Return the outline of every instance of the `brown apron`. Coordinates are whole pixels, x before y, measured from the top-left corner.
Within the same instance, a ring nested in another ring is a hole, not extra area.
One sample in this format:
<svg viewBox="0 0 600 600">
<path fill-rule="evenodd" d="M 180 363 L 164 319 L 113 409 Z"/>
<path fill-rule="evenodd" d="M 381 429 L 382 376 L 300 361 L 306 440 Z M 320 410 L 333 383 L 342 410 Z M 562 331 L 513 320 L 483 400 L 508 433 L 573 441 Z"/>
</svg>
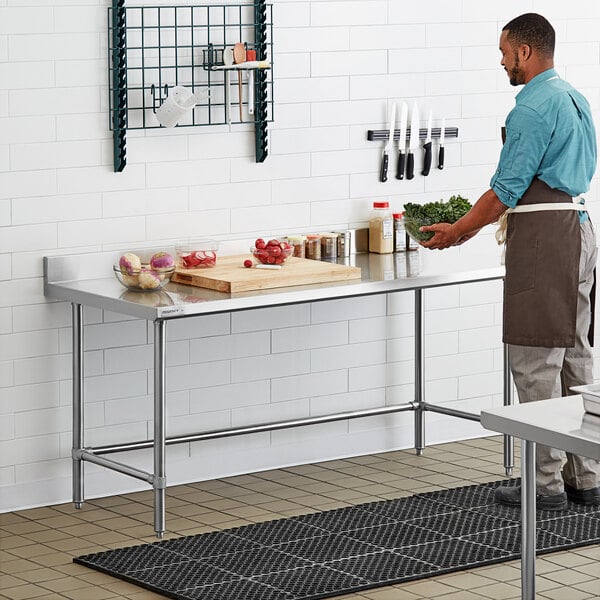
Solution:
<svg viewBox="0 0 600 600">
<path fill-rule="evenodd" d="M 503 322 L 503 342 L 516 345 L 554 348 L 575 346 L 575 340 L 581 242 L 580 223 L 577 210 L 509 213 L 506 240 Z M 572 198 L 568 194 L 551 188 L 539 179 L 534 179 L 518 205 L 546 203 L 572 203 Z"/>
</svg>

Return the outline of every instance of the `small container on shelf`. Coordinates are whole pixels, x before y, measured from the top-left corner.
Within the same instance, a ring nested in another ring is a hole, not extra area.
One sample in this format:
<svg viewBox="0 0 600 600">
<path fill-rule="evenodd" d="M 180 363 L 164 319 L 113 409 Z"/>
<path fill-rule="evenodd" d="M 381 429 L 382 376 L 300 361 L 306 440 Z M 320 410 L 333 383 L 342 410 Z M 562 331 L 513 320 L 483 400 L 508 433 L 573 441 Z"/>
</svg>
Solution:
<svg viewBox="0 0 600 600">
<path fill-rule="evenodd" d="M 306 258 L 314 260 L 321 260 L 321 236 L 318 234 L 308 234 L 306 242 Z"/>
<path fill-rule="evenodd" d="M 352 236 L 353 232 L 349 230 L 347 231 L 343 231 L 337 232 L 337 254 L 338 258 L 349 257 L 351 253 L 352 245 Z"/>
<path fill-rule="evenodd" d="M 394 240 L 393 219 L 388 202 L 374 202 L 369 222 L 369 251 L 375 253 L 386 254 L 394 252 Z"/>
<path fill-rule="evenodd" d="M 182 242 L 176 245 L 177 262 L 177 266 L 184 269 L 210 268 L 216 265 L 219 242 L 209 239 L 199 239 Z"/>
<path fill-rule="evenodd" d="M 306 254 L 306 244 L 307 236 L 303 235 L 291 235 L 286 237 L 288 243 L 293 246 L 293 257 L 305 258 Z"/>
<path fill-rule="evenodd" d="M 338 234 L 331 232 L 321 233 L 321 259 L 331 260 L 337 258 L 337 242 Z"/>
</svg>

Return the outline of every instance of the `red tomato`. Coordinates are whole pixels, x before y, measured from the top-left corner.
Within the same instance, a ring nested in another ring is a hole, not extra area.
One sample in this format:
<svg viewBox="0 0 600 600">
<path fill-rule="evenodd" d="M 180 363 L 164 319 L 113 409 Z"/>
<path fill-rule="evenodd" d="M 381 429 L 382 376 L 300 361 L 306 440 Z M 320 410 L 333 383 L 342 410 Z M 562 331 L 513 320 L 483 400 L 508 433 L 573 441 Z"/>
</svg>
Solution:
<svg viewBox="0 0 600 600">
<path fill-rule="evenodd" d="M 266 247 L 266 243 L 263 238 L 258 238 L 257 240 L 256 238 L 255 245 L 256 249 L 260 250 L 265 248 Z"/>
</svg>

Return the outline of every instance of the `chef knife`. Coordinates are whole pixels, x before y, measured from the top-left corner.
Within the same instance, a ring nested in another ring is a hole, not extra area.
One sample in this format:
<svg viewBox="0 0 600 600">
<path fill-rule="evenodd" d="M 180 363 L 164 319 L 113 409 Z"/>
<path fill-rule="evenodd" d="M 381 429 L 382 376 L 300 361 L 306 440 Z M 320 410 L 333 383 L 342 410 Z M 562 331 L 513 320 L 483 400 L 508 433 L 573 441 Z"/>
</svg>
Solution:
<svg viewBox="0 0 600 600">
<path fill-rule="evenodd" d="M 445 119 L 443 117 L 440 132 L 440 143 L 439 147 L 438 168 L 440 170 L 444 168 L 444 154 L 445 132 Z"/>
<path fill-rule="evenodd" d="M 432 159 L 432 143 L 431 139 L 432 123 L 432 112 L 430 109 L 428 116 L 427 131 L 424 146 L 423 144 L 424 154 L 424 158 L 423 169 L 421 174 L 425 176 L 429 175 Z"/>
<path fill-rule="evenodd" d="M 406 102 L 403 102 L 401 106 L 401 112 L 399 128 L 400 138 L 399 136 L 398 147 L 399 153 L 397 166 L 396 179 L 404 179 L 405 161 L 406 135 L 408 111 L 408 106 Z"/>
<path fill-rule="evenodd" d="M 410 180 L 414 178 L 414 155 L 413 151 L 418 147 L 419 141 L 419 115 L 418 106 L 415 100 L 412 108 L 410 134 L 407 157 L 406 156 L 407 169 L 406 178 Z"/>
<path fill-rule="evenodd" d="M 387 172 L 388 168 L 389 152 L 392 149 L 394 138 L 395 116 L 396 112 L 396 103 L 392 102 L 390 111 L 389 136 L 383 151 L 380 174 L 380 182 L 387 182 Z"/>
</svg>

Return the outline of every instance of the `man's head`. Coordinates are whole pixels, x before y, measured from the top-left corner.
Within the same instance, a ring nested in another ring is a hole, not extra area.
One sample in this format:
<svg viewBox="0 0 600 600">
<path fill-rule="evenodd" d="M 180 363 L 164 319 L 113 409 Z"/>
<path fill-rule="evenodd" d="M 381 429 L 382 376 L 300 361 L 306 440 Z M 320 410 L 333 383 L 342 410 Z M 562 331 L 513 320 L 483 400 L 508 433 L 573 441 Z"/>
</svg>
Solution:
<svg viewBox="0 0 600 600">
<path fill-rule="evenodd" d="M 541 15 L 534 13 L 526 13 L 512 20 L 503 27 L 500 39 L 500 50 L 502 54 L 501 64 L 507 72 L 512 86 L 524 84 L 541 72 L 554 66 L 553 60 L 555 43 L 555 32 L 551 24 Z"/>
</svg>

